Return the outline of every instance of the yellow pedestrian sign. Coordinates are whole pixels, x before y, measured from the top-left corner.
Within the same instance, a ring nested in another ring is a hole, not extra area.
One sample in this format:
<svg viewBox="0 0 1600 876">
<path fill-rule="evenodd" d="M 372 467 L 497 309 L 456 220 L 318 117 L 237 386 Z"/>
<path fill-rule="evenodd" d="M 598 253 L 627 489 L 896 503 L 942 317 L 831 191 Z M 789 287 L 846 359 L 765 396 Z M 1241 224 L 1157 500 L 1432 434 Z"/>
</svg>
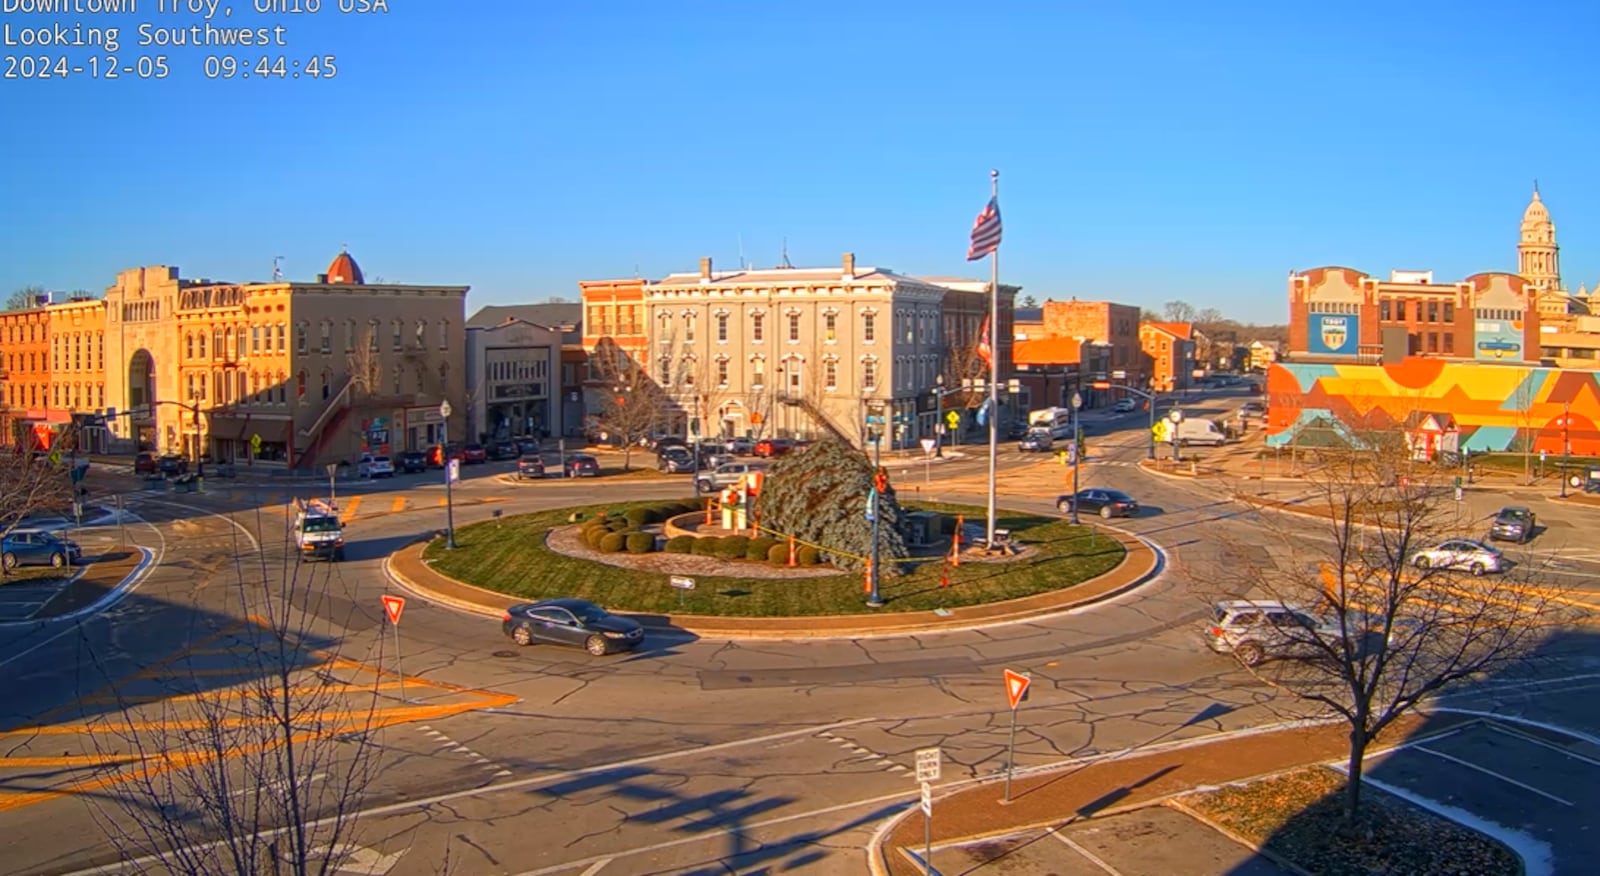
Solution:
<svg viewBox="0 0 1600 876">
<path fill-rule="evenodd" d="M 1151 428 L 1154 439 L 1158 442 L 1168 442 L 1170 438 L 1172 427 L 1171 421 L 1164 419 L 1156 421 L 1155 425 Z"/>
<path fill-rule="evenodd" d="M 948 428 L 955 429 L 959 427 L 960 423 L 960 415 L 957 411 L 951 410 L 946 413 L 945 417 Z"/>
<path fill-rule="evenodd" d="M 257 433 L 252 435 L 249 442 L 253 455 L 259 455 L 263 442 L 259 433 Z"/>
<path fill-rule="evenodd" d="M 62 454 L 60 448 L 55 448 L 50 451 L 48 456 L 49 462 L 54 465 L 60 466 L 62 459 Z"/>
</svg>

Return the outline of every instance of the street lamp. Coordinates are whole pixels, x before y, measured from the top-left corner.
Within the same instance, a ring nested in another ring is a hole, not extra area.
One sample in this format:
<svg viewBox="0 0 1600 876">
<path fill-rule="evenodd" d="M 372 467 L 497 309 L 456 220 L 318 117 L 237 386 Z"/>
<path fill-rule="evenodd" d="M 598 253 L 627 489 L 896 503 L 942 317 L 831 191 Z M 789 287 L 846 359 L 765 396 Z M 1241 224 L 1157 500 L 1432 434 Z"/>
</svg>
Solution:
<svg viewBox="0 0 1600 876">
<path fill-rule="evenodd" d="M 1182 410 L 1176 408 L 1169 413 L 1169 419 L 1173 426 L 1172 435 L 1172 453 L 1174 462 L 1181 461 L 1181 444 L 1180 427 L 1183 417 Z"/>
<path fill-rule="evenodd" d="M 452 411 L 451 404 L 446 400 L 441 402 L 438 410 L 442 421 L 441 449 L 444 465 L 447 506 L 447 548 L 452 549 L 456 548 L 453 521 L 453 498 L 452 487 L 453 475 L 459 471 L 459 463 L 450 457 L 448 450 L 448 420 Z"/>
<path fill-rule="evenodd" d="M 1081 393 L 1075 391 L 1071 398 L 1073 442 L 1071 446 L 1072 458 L 1072 484 L 1071 523 L 1076 526 L 1079 522 L 1078 494 L 1079 488 L 1079 465 L 1082 457 L 1081 436 L 1078 419 L 1079 410 L 1082 406 L 1083 400 Z"/>
<path fill-rule="evenodd" d="M 1563 416 L 1561 420 L 1563 440 L 1563 457 L 1561 465 L 1560 486 L 1560 497 L 1567 498 L 1568 464 L 1571 455 L 1570 432 L 1570 401 L 1563 404 Z"/>
<path fill-rule="evenodd" d="M 934 391 L 935 407 L 935 418 L 934 422 L 935 442 L 934 457 L 943 458 L 942 445 L 942 437 L 945 429 L 943 405 L 944 389 L 944 375 L 939 373 L 936 377 L 936 387 Z"/>
</svg>

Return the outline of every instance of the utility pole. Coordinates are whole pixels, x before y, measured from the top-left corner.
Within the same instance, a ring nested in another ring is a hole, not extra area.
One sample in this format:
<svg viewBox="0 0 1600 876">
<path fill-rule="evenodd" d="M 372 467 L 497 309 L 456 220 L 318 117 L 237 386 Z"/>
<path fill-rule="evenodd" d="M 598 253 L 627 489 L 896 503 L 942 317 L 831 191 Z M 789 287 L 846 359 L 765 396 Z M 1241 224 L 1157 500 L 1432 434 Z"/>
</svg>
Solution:
<svg viewBox="0 0 1600 876">
<path fill-rule="evenodd" d="M 440 403 L 439 410 L 442 422 L 441 451 L 443 458 L 447 504 L 447 548 L 452 549 L 456 548 L 454 536 L 453 511 L 452 474 L 459 471 L 459 467 L 452 471 L 452 460 L 449 455 L 448 428 L 448 419 L 453 410 L 446 399 Z"/>
<path fill-rule="evenodd" d="M 1079 466 L 1083 453 L 1081 442 L 1082 433 L 1079 424 L 1079 410 L 1082 406 L 1083 400 L 1081 393 L 1075 392 L 1071 399 L 1073 412 L 1072 419 L 1073 440 L 1072 449 L 1072 484 L 1071 523 L 1076 526 L 1079 522 L 1078 492 L 1079 488 Z"/>
</svg>

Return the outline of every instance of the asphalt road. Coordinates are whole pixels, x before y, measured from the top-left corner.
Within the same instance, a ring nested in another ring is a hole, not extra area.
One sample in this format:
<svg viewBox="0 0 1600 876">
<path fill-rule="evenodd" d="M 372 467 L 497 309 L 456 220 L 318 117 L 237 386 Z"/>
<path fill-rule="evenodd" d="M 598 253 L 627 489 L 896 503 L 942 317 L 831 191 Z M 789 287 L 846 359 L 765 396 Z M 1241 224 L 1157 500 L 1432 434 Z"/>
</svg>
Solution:
<svg viewBox="0 0 1600 876">
<path fill-rule="evenodd" d="M 1133 466 L 1147 446 L 1141 413 L 1106 423 L 1079 480 L 1132 491 L 1152 512 L 1125 525 L 1165 547 L 1170 569 L 1138 593 L 1088 611 L 989 629 L 897 638 L 782 642 L 730 642 L 663 636 L 632 655 L 595 659 L 578 650 L 511 647 L 494 622 L 410 600 L 400 628 L 400 661 L 381 615 L 382 556 L 443 524 L 442 488 L 417 476 L 340 488 L 349 523 L 349 562 L 302 567 L 285 560 L 287 495 L 322 495 L 326 485 L 233 484 L 202 494 L 147 496 L 132 504 L 149 522 L 131 528 L 163 554 L 160 566 L 114 610 L 69 628 L 0 629 L 0 670 L 8 681 L 0 704 L 12 763 L 0 762 L 0 874 L 62 874 L 115 860 L 119 853 L 103 838 L 104 799 L 137 792 L 111 765 L 137 727 L 195 719 L 218 692 L 259 670 L 260 615 L 288 598 L 314 640 L 303 677 L 336 686 L 321 715 L 344 715 L 356 689 L 382 688 L 370 734 L 382 756 L 344 872 L 434 874 L 447 858 L 457 873 L 541 873 L 604 876 L 615 873 L 858 872 L 862 845 L 882 818 L 915 800 L 911 753 L 934 744 L 945 750 L 944 783 L 989 777 L 1004 769 L 1008 728 L 1001 670 L 1029 670 L 1035 682 L 1018 718 L 1018 766 L 1279 720 L 1299 711 L 1200 646 L 1195 632 L 1222 575 L 1219 543 L 1250 549 L 1253 562 L 1286 568 L 1304 558 L 1209 486 L 1154 477 Z M 595 483 L 554 481 L 519 486 L 476 475 L 456 490 L 458 524 L 535 508 L 582 504 L 594 496 Z M 1007 447 L 1003 465 L 1007 507 L 1048 510 L 1065 472 Z M 986 463 L 976 457 L 903 467 L 902 486 L 925 474 L 928 496 L 973 499 Z M 606 496 L 622 499 L 685 494 L 687 480 L 606 483 Z M 1563 660 L 1580 675 L 1589 645 L 1570 642 Z M 174 692 L 179 679 L 207 678 L 202 691 Z M 308 786 L 336 789 L 337 780 L 310 775 Z M 238 587 L 240 571 L 267 586 Z M 1544 708 L 1536 696 L 1522 706 L 1532 715 Z M 396 668 L 411 684 L 402 696 Z"/>
</svg>

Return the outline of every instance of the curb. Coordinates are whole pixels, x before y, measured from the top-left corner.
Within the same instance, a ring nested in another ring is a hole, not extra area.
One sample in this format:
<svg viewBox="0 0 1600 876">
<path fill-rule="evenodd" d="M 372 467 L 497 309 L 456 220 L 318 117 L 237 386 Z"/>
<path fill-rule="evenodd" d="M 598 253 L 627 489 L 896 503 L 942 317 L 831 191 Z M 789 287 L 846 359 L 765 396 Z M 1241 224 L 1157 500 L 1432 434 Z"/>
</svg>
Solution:
<svg viewBox="0 0 1600 876">
<path fill-rule="evenodd" d="M 40 628 L 73 620 L 107 610 L 122 600 L 138 581 L 147 575 L 153 567 L 155 555 L 150 549 L 137 545 L 132 545 L 141 555 L 141 560 L 118 584 L 93 603 L 64 614 L 47 617 L 35 617 L 19 621 L 0 622 L 0 629 L 36 625 Z M 80 569 L 69 581 L 69 586 L 87 571 Z"/>
<path fill-rule="evenodd" d="M 705 638 L 729 639 L 810 640 L 904 636 L 910 634 L 970 630 L 1021 622 L 1040 617 L 1081 610 L 1117 598 L 1155 579 L 1167 569 L 1166 553 L 1147 539 L 1122 530 L 1090 524 L 1110 534 L 1125 546 L 1125 559 L 1114 568 L 1066 591 L 1053 591 L 1001 602 L 950 609 L 948 617 L 933 621 L 921 619 L 925 613 L 840 615 L 801 619 L 800 625 L 792 626 L 794 619 L 748 618 L 690 615 L 639 616 L 645 627 L 681 631 Z M 505 608 L 520 602 L 518 598 L 461 582 L 429 569 L 430 573 L 484 598 L 484 603 L 443 595 L 399 570 L 394 559 L 408 551 L 419 555 L 432 536 L 404 546 L 384 559 L 384 574 L 399 587 L 427 601 L 479 616 L 499 618 Z M 1147 565 L 1119 583 L 1136 553 L 1148 554 Z M 1092 591 L 1098 583 L 1106 589 L 1074 598 L 1071 594 Z M 835 626 L 814 626 L 819 620 Z"/>
<path fill-rule="evenodd" d="M 1159 805 L 1165 806 L 1183 814 L 1241 846 L 1266 859 L 1281 869 L 1295 876 L 1314 876 L 1311 873 L 1261 844 L 1256 843 L 1227 827 L 1211 819 L 1184 803 L 1177 796 L 1163 801 Z"/>
</svg>

